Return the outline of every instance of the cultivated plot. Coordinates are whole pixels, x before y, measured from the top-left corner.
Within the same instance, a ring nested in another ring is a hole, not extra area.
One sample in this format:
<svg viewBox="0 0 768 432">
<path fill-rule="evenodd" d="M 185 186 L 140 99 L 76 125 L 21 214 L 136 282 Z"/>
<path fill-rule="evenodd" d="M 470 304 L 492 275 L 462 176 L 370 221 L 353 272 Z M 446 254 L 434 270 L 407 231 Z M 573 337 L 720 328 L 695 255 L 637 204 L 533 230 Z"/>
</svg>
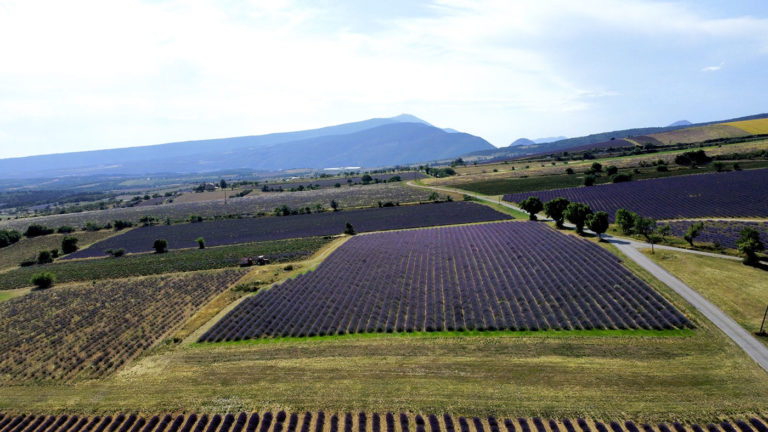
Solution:
<svg viewBox="0 0 768 432">
<path fill-rule="evenodd" d="M 694 241 L 699 243 L 702 242 L 706 243 L 717 244 L 724 248 L 737 249 L 736 243 L 740 236 L 740 232 L 745 228 L 750 228 L 759 232 L 761 240 L 764 244 L 768 244 L 768 221 L 740 221 L 718 220 L 700 220 L 704 225 L 704 227 Z M 674 236 L 682 238 L 691 225 L 698 221 L 669 221 L 658 225 L 670 225 L 670 234 Z"/>
<path fill-rule="evenodd" d="M 580 187 L 510 194 L 504 196 L 504 201 L 519 202 L 531 196 L 536 196 L 544 202 L 560 197 L 590 205 L 594 211 L 606 211 L 612 220 L 618 208 L 625 208 L 646 217 L 661 219 L 694 218 L 699 217 L 768 217 L 768 173 L 768 169 L 753 170 L 683 176 L 586 187 Z"/>
<path fill-rule="evenodd" d="M 39 291 L 0 303 L 0 377 L 0 381 L 9 382 L 24 380 L 69 380 L 75 378 L 97 378 L 112 372 L 134 356 L 150 347 L 167 332 L 194 314 L 197 309 L 237 280 L 245 273 L 241 269 L 210 273 L 192 273 L 181 275 L 104 281 Z"/>
<path fill-rule="evenodd" d="M 221 220 L 217 221 L 163 226 L 140 227 L 71 254 L 67 258 L 101 257 L 105 254 L 104 250 L 121 248 L 130 253 L 151 251 L 155 239 L 166 239 L 170 249 L 197 247 L 197 237 L 204 237 L 207 246 L 215 246 L 251 242 L 341 234 L 345 229 L 347 222 L 351 223 L 356 231 L 361 232 L 386 230 L 509 219 L 512 217 L 485 206 L 468 202 L 448 202 L 446 203 L 401 206 L 289 216 Z"/>
<path fill-rule="evenodd" d="M 688 327 L 692 324 L 659 294 L 624 268 L 615 256 L 591 242 L 559 233 L 546 225 L 533 222 L 487 224 L 361 235 L 351 239 L 331 255 L 318 269 L 248 298 L 201 337 L 200 341 L 218 341 L 281 336 L 304 336 L 372 332 L 400 332 L 456 330 L 626 329 L 663 329 Z"/>
<path fill-rule="evenodd" d="M 327 432 L 407 432 L 413 429 L 417 432 L 487 432 L 530 432 L 534 430 L 538 432 L 641 432 L 674 432 L 703 431 L 702 426 L 695 424 L 686 426 L 678 422 L 653 424 L 618 421 L 602 422 L 580 418 L 576 419 L 548 420 L 539 417 L 527 418 L 467 417 L 450 415 L 391 413 L 380 414 L 375 412 L 342 413 L 308 412 L 301 413 L 280 411 L 263 413 L 191 414 L 183 414 L 146 417 L 133 414 L 123 414 L 88 417 L 62 415 L 58 416 L 32 415 L 5 416 L 0 413 L 0 429 L 6 431 L 93 432 L 135 431 L 150 432 L 266 432 Z M 729 421 L 725 420 L 705 425 L 709 432 L 736 432 L 737 428 L 742 432 L 768 432 L 765 420 L 755 417 Z"/>
</svg>

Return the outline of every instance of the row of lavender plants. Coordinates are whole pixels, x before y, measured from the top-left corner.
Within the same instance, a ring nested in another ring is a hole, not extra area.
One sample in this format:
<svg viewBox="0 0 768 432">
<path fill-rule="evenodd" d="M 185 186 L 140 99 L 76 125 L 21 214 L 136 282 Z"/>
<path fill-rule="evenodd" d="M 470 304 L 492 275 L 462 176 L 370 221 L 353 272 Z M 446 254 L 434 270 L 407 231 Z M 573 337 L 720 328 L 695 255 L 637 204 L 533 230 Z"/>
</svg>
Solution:
<svg viewBox="0 0 768 432">
<path fill-rule="evenodd" d="M 765 244 L 768 244 L 768 221 L 740 221 L 718 220 L 702 220 L 704 227 L 695 239 L 696 242 L 701 242 L 714 244 L 724 248 L 737 249 L 736 241 L 739 239 L 740 233 L 744 228 L 751 228 L 759 232 L 761 241 Z M 670 234 L 677 237 L 683 238 L 683 236 L 694 221 L 668 221 L 659 224 L 670 226 Z"/>
<path fill-rule="evenodd" d="M 504 195 L 504 200 L 518 203 L 530 196 L 537 196 L 543 203 L 562 196 L 572 202 L 581 202 L 589 205 L 594 209 L 606 210 L 612 221 L 617 209 L 624 208 L 644 216 L 659 219 L 697 218 L 702 217 L 768 217 L 768 169 L 737 171 L 672 177 L 586 187 L 580 187 L 510 194 Z"/>
<path fill-rule="evenodd" d="M 598 245 L 576 237 L 563 235 L 548 226 L 531 222 L 504 222 L 364 235 L 352 238 L 332 254 L 316 270 L 259 293 L 241 303 L 201 337 L 199 341 L 225 341 L 264 337 L 306 336 L 370 332 L 399 332 L 456 330 L 624 329 L 665 329 L 692 326 L 685 317 L 650 287 L 621 266 L 618 259 Z"/>
<path fill-rule="evenodd" d="M 302 414 L 280 412 L 225 414 L 185 414 L 145 417 L 134 414 L 123 414 L 88 417 L 73 415 L 20 415 L 16 416 L 0 414 L 0 432 L 258 432 L 338 432 L 342 430 L 346 432 L 408 432 L 414 428 L 418 432 L 482 432 L 674 432 L 768 432 L 765 419 L 754 417 L 747 419 L 726 420 L 701 426 L 697 424 L 684 425 L 679 422 L 652 424 L 629 421 L 588 421 L 582 418 L 575 419 L 545 420 L 538 417 L 517 419 L 489 417 L 454 417 L 449 414 L 438 415 L 430 414 L 425 416 L 387 413 L 327 414 L 322 411 L 316 413 L 306 412 Z"/>
<path fill-rule="evenodd" d="M 214 246 L 275 240 L 341 234 L 349 221 L 357 232 L 365 232 L 500 220 L 512 218 L 485 206 L 469 202 L 447 202 L 426 204 L 319 213 L 292 216 L 236 219 L 228 219 L 208 222 L 140 227 L 102 241 L 72 254 L 66 258 L 103 257 L 106 249 L 123 249 L 129 253 L 152 251 L 154 239 L 167 239 L 169 249 L 193 247 L 197 245 L 196 238 L 203 236 L 207 246 Z"/>
</svg>

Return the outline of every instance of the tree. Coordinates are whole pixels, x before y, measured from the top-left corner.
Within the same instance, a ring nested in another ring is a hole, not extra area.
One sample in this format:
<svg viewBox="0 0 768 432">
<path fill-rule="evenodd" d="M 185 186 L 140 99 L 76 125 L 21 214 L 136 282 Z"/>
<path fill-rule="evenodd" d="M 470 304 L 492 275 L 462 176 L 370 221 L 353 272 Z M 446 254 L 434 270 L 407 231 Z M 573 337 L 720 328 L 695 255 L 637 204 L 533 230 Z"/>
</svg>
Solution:
<svg viewBox="0 0 768 432">
<path fill-rule="evenodd" d="M 744 263 L 748 265 L 756 265 L 760 262 L 755 252 L 761 251 L 765 249 L 764 245 L 760 239 L 760 233 L 756 230 L 746 226 L 740 233 L 739 239 L 737 240 L 736 244 L 739 251 L 745 254 Z"/>
<path fill-rule="evenodd" d="M 671 234 L 671 226 L 669 225 L 662 225 L 657 228 L 657 233 L 661 236 L 661 240 L 665 240 L 666 236 Z"/>
<path fill-rule="evenodd" d="M 439 200 L 439 195 L 437 192 L 433 192 L 429 195 L 428 199 L 431 201 L 435 201 Z"/>
<path fill-rule="evenodd" d="M 337 211 L 338 211 L 338 204 L 335 200 L 331 200 L 330 205 L 334 212 Z"/>
<path fill-rule="evenodd" d="M 639 215 L 634 218 L 634 222 L 633 231 L 637 234 L 643 235 L 650 243 L 651 241 L 650 235 L 653 234 L 656 229 L 656 221 L 651 218 L 645 218 Z"/>
<path fill-rule="evenodd" d="M 168 245 L 167 240 L 163 239 L 156 239 L 153 244 L 153 248 L 155 249 L 155 253 L 163 253 L 167 252 L 167 247 Z"/>
<path fill-rule="evenodd" d="M 66 234 L 71 233 L 75 231 L 75 228 L 71 226 L 66 225 L 62 225 L 57 229 L 57 233 Z"/>
<path fill-rule="evenodd" d="M 62 241 L 61 248 L 63 254 L 69 254 L 74 252 L 78 250 L 77 242 L 78 244 L 78 238 L 70 236 L 65 236 Z"/>
<path fill-rule="evenodd" d="M 589 174 L 584 177 L 584 185 L 587 186 L 593 186 L 596 180 L 596 178 L 594 175 L 590 174 Z"/>
<path fill-rule="evenodd" d="M 544 203 L 544 209 L 545 213 L 548 217 L 552 218 L 558 228 L 563 228 L 564 213 L 566 209 L 570 202 L 566 198 L 559 197 Z"/>
<path fill-rule="evenodd" d="M 621 174 L 617 174 L 613 176 L 612 181 L 614 183 L 627 182 L 632 180 L 632 174 L 622 173 Z"/>
<path fill-rule="evenodd" d="M 543 203 L 541 202 L 539 198 L 534 196 L 531 196 L 520 202 L 520 207 L 529 214 L 529 218 L 533 221 L 537 220 L 536 214 L 542 211 L 544 207 Z"/>
<path fill-rule="evenodd" d="M 635 219 L 638 215 L 631 211 L 621 208 L 616 211 L 615 218 L 615 222 L 619 227 L 623 234 L 628 235 L 632 234 L 634 229 Z"/>
<path fill-rule="evenodd" d="M 573 169 L 569 167 L 565 171 L 566 174 L 571 175 L 575 173 Z"/>
<path fill-rule="evenodd" d="M 50 251 L 45 250 L 39 252 L 37 258 L 37 263 L 40 264 L 45 264 L 53 262 L 53 259 Z"/>
<path fill-rule="evenodd" d="M 606 174 L 610 176 L 618 173 L 618 168 L 615 166 L 611 165 L 606 168 Z"/>
<path fill-rule="evenodd" d="M 402 181 L 401 176 L 397 175 L 395 175 L 387 180 L 387 182 L 398 182 Z"/>
<path fill-rule="evenodd" d="M 567 220 L 575 225 L 577 233 L 582 234 L 584 225 L 588 216 L 592 214 L 592 210 L 589 206 L 585 204 L 572 202 L 565 208 L 564 215 Z"/>
<path fill-rule="evenodd" d="M 33 275 L 30 280 L 31 284 L 35 285 L 36 289 L 46 289 L 52 287 L 55 282 L 55 277 L 52 273 L 48 272 L 41 272 Z"/>
<path fill-rule="evenodd" d="M 602 165 L 598 162 L 594 162 L 591 166 L 590 170 L 594 172 L 601 172 L 602 170 Z"/>
<path fill-rule="evenodd" d="M 204 249 L 205 247 L 205 241 L 203 237 L 198 237 L 195 241 L 198 243 L 199 249 Z"/>
<path fill-rule="evenodd" d="M 223 189 L 227 188 L 227 184 L 226 180 L 222 178 L 219 183 L 220 188 Z"/>
<path fill-rule="evenodd" d="M 700 232 L 704 227 L 703 222 L 699 221 L 691 225 L 683 236 L 684 239 L 689 242 L 692 247 L 694 246 L 693 240 L 700 234 Z"/>
<path fill-rule="evenodd" d="M 365 185 L 369 184 L 374 179 L 368 174 L 364 174 L 361 178 L 362 183 Z"/>
<path fill-rule="evenodd" d="M 346 221 L 346 226 L 344 232 L 344 234 L 353 235 L 357 234 L 356 233 L 351 223 L 347 222 Z"/>
<path fill-rule="evenodd" d="M 609 226 L 609 221 L 608 214 L 602 210 L 588 216 L 586 220 L 586 224 L 589 229 L 597 234 L 601 242 L 602 240 L 602 234 L 606 232 Z"/>
<path fill-rule="evenodd" d="M 717 161 L 713 163 L 713 166 L 717 172 L 721 172 L 724 170 L 725 166 L 725 164 L 724 163 L 720 161 Z"/>
</svg>

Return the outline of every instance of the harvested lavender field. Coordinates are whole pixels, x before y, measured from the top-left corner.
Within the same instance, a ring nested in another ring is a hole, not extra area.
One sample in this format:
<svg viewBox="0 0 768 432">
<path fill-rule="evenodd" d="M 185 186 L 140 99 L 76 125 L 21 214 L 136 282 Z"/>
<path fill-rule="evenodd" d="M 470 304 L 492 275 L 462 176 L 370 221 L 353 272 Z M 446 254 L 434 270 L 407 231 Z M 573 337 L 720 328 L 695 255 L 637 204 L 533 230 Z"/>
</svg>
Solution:
<svg viewBox="0 0 768 432">
<path fill-rule="evenodd" d="M 119 219 L 138 222 L 141 217 L 147 215 L 152 216 L 159 220 L 169 219 L 173 221 L 185 220 L 191 215 L 197 215 L 207 218 L 219 216 L 241 215 L 254 216 L 260 213 L 271 213 L 277 208 L 285 205 L 291 208 L 313 207 L 318 204 L 329 210 L 331 201 L 336 201 L 341 209 L 357 207 L 374 207 L 380 202 L 397 202 L 404 203 L 424 201 L 428 200 L 430 192 L 422 189 L 405 186 L 401 183 L 388 183 L 363 186 L 348 186 L 307 191 L 267 193 L 260 195 L 228 199 L 226 204 L 223 200 L 183 203 L 175 203 L 145 207 L 134 207 L 103 210 L 0 221 L 0 226 L 16 229 L 23 232 L 30 224 L 41 224 L 55 227 L 63 225 L 84 226 L 88 220 L 102 225 Z"/>
<path fill-rule="evenodd" d="M 449 202 L 320 213 L 304 215 L 221 220 L 217 221 L 164 226 L 140 227 L 71 254 L 67 258 L 103 257 L 107 249 L 124 249 L 129 253 L 151 251 L 155 239 L 167 239 L 169 249 L 196 247 L 196 238 L 203 236 L 207 246 L 213 246 L 272 240 L 342 234 L 348 221 L 357 232 L 376 231 L 510 219 L 511 217 L 485 206 L 469 202 Z"/>
<path fill-rule="evenodd" d="M 351 239 L 336 251 L 316 270 L 254 295 L 239 305 L 201 337 L 200 341 L 226 341 L 265 337 L 307 336 L 354 333 L 462 330 L 627 329 L 665 329 L 690 327 L 691 323 L 659 294 L 620 265 L 618 258 L 591 242 L 562 234 L 543 224 L 531 222 L 485 224 L 361 235 Z"/>
</svg>

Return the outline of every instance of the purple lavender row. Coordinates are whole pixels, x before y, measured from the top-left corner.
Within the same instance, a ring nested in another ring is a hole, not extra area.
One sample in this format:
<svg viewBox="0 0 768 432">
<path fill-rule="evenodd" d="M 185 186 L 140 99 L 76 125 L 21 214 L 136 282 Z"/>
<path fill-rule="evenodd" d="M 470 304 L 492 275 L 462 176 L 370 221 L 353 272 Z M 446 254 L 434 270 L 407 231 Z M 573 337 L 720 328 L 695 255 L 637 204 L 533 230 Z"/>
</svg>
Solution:
<svg viewBox="0 0 768 432">
<path fill-rule="evenodd" d="M 517 203 L 531 196 L 537 196 L 543 203 L 562 196 L 570 201 L 588 204 L 595 211 L 606 211 L 612 221 L 616 211 L 620 208 L 625 208 L 643 216 L 658 219 L 669 219 L 711 217 L 768 217 L 768 169 L 751 170 L 682 176 L 594 186 L 569 188 L 504 195 L 504 200 Z"/>
<path fill-rule="evenodd" d="M 71 258 L 102 257 L 107 249 L 125 249 L 127 253 L 146 252 L 151 251 L 155 239 L 167 239 L 169 249 L 197 247 L 197 237 L 204 237 L 207 246 L 214 246 L 272 240 L 340 234 L 344 231 L 347 221 L 359 232 L 376 231 L 510 219 L 511 217 L 485 206 L 467 202 L 448 202 L 446 203 L 415 205 L 319 213 L 304 215 L 221 220 L 208 222 L 140 227 L 102 241 L 67 256 Z"/>
<path fill-rule="evenodd" d="M 624 329 L 664 329 L 688 327 L 692 324 L 659 294 L 620 265 L 617 258 L 594 243 L 572 236 L 566 236 L 545 225 L 533 222 L 513 222 L 463 226 L 363 235 L 352 238 L 327 258 L 317 269 L 246 299 L 201 337 L 199 341 L 226 341 L 265 337 L 292 337 L 371 332 L 402 332 L 456 330 Z"/>
<path fill-rule="evenodd" d="M 171 424 L 172 415 L 166 414 L 161 420 L 159 415 L 148 419 L 134 414 L 87 418 L 75 416 L 43 416 L 27 415 L 11 416 L 0 413 L 0 432 L 193 432 L 256 432 L 257 427 L 260 432 L 281 432 L 287 420 L 287 432 L 293 432 L 297 426 L 301 415 L 301 432 L 308 432 L 314 416 L 316 426 L 313 432 L 339 432 L 341 428 L 346 432 L 366 432 L 369 419 L 374 432 L 382 432 L 382 425 L 389 432 L 395 432 L 395 417 L 391 412 L 384 415 L 385 423 L 380 414 L 360 412 L 356 417 L 351 414 L 326 416 L 322 411 L 315 414 L 307 412 L 302 415 L 281 411 L 274 415 L 270 412 L 264 413 L 262 417 L 257 413 L 239 413 L 236 419 L 234 414 L 196 415 L 177 415 Z M 688 429 L 676 421 L 671 427 L 664 423 L 655 426 L 647 424 L 638 425 L 631 421 L 620 422 L 612 421 L 607 424 L 599 421 L 594 422 L 594 429 L 582 418 L 577 419 L 578 430 L 570 419 L 564 419 L 560 422 L 565 428 L 565 432 L 640 432 L 640 428 L 645 432 L 684 432 L 691 430 L 698 432 L 757 432 L 768 432 L 764 419 L 754 417 L 746 420 L 740 418 L 732 422 L 725 420 L 717 424 L 711 423 L 702 427 L 696 424 L 690 425 Z M 428 421 L 421 415 L 416 415 L 413 421 L 417 432 L 456 432 L 457 424 L 460 431 L 468 432 L 472 423 L 476 432 L 486 432 L 486 423 L 491 432 L 548 432 L 541 418 L 498 419 L 494 416 L 468 418 L 458 417 L 455 421 L 449 413 L 439 417 L 432 414 L 427 416 Z M 398 420 L 402 432 L 409 432 L 411 428 L 411 418 L 402 412 Z M 548 420 L 550 432 L 562 432 L 556 420 Z M 353 423 L 357 417 L 357 429 Z"/>
</svg>

